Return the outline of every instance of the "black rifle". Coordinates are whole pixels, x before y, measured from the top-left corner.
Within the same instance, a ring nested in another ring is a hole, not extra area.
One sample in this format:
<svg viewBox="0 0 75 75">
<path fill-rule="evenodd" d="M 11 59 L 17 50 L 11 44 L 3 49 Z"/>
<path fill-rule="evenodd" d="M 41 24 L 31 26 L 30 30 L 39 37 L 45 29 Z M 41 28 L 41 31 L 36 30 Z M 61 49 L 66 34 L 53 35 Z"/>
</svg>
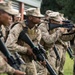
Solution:
<svg viewBox="0 0 75 75">
<path fill-rule="evenodd" d="M 46 53 L 46 51 L 42 45 L 38 43 L 38 46 L 41 52 L 42 53 L 43 53 L 46 59 L 48 59 Z"/>
<path fill-rule="evenodd" d="M 46 63 L 46 67 L 50 74 L 53 75 L 57 75 L 57 74 L 50 64 L 49 63 L 45 57 L 43 52 L 40 50 L 43 48 L 39 49 L 39 47 L 35 46 L 31 39 L 29 37 L 25 32 L 24 29 L 20 34 L 19 39 L 23 40 L 25 42 L 32 48 L 33 52 L 36 56 L 37 61 L 45 61 Z"/>
<path fill-rule="evenodd" d="M 18 70 L 21 70 L 20 67 L 21 64 L 25 64 L 25 63 L 19 56 L 17 52 L 15 53 L 16 57 L 14 59 L 14 57 L 5 46 L 0 37 L 0 50 L 6 57 L 8 61 L 8 64 L 14 68 Z"/>
<path fill-rule="evenodd" d="M 69 22 L 71 21 L 64 21 L 63 20 L 64 24 L 59 24 L 49 23 L 49 29 L 51 30 L 59 27 L 71 29 L 74 27 L 75 27 L 72 23 Z"/>
<path fill-rule="evenodd" d="M 67 50 L 68 53 L 70 58 L 73 59 L 73 56 L 71 48 L 72 47 L 68 47 Z"/>
<path fill-rule="evenodd" d="M 58 50 L 54 44 L 54 47 L 53 48 L 58 60 L 60 60 L 60 56 L 59 55 Z"/>
<path fill-rule="evenodd" d="M 18 53 L 19 52 L 15 52 L 14 54 L 16 58 L 16 60 L 19 65 L 24 64 L 25 64 L 25 63 L 21 57 Z"/>
</svg>

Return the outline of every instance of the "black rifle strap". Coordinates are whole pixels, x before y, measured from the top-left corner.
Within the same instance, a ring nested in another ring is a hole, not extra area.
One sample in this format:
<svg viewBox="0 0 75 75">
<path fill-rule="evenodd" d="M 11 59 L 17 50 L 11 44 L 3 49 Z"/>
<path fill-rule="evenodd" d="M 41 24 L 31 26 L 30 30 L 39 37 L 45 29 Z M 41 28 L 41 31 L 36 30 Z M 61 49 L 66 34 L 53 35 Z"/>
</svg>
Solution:
<svg viewBox="0 0 75 75">
<path fill-rule="evenodd" d="M 20 22 L 15 22 L 17 23 L 12 24 L 11 29 L 17 24 Z"/>
<path fill-rule="evenodd" d="M 6 37 L 3 39 L 5 39 L 5 43 L 7 39 L 10 31 L 8 30 L 6 30 Z M 11 29 L 17 24 L 20 22 L 15 22 L 17 23 L 12 24 Z"/>
<path fill-rule="evenodd" d="M 50 27 L 51 21 L 49 18 L 48 23 L 49 30 L 47 31 L 50 31 Z"/>
</svg>

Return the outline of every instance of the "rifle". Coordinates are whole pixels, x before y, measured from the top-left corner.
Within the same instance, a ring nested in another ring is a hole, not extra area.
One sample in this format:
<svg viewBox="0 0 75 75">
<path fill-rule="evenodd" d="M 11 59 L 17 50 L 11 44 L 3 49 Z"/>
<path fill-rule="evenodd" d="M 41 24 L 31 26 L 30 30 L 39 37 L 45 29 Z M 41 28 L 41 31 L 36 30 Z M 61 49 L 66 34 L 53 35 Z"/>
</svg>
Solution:
<svg viewBox="0 0 75 75">
<path fill-rule="evenodd" d="M 54 44 L 54 47 L 53 48 L 58 60 L 60 60 L 60 56 L 59 55 L 58 50 Z"/>
<path fill-rule="evenodd" d="M 50 64 L 49 63 L 45 57 L 43 51 L 45 51 L 41 49 L 43 48 L 40 49 L 36 46 L 34 44 L 27 34 L 26 35 L 25 30 L 23 30 L 20 34 L 19 39 L 23 40 L 23 41 L 29 45 L 32 49 L 33 52 L 36 56 L 37 61 L 43 61 L 41 62 L 45 61 L 46 63 L 46 67 L 50 74 L 53 75 L 57 75 L 57 74 Z"/>
<path fill-rule="evenodd" d="M 25 64 L 25 62 L 22 60 L 22 58 L 19 56 L 17 52 L 15 52 L 15 55 L 16 57 L 14 58 L 13 56 L 5 46 L 0 37 L 0 50 L 7 58 L 8 59 L 8 64 L 14 68 L 18 70 L 21 70 L 20 67 L 21 64 Z M 15 59 L 16 58 L 16 59 Z"/>
<path fill-rule="evenodd" d="M 63 21 L 64 24 L 58 24 L 48 23 L 49 25 L 49 29 L 51 30 L 59 27 L 71 29 L 74 27 L 75 27 L 74 24 L 70 23 L 70 21 Z"/>
<path fill-rule="evenodd" d="M 67 50 L 68 53 L 70 58 L 73 59 L 73 56 L 71 48 L 72 47 L 68 47 Z"/>
</svg>

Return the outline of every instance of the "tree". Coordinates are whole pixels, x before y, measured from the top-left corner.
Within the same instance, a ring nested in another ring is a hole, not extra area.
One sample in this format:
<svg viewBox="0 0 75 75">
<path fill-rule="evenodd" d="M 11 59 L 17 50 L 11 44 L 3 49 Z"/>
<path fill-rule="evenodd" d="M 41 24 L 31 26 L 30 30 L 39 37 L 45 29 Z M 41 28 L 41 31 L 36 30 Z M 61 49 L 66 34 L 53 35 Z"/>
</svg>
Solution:
<svg viewBox="0 0 75 75">
<path fill-rule="evenodd" d="M 41 13 L 44 14 L 46 10 L 51 10 L 58 11 L 64 14 L 65 16 L 66 17 L 67 17 L 71 20 L 75 22 L 75 18 L 74 20 L 75 16 L 75 0 L 42 0 L 41 7 Z"/>
<path fill-rule="evenodd" d="M 62 6 L 57 3 L 56 0 L 42 0 L 41 7 L 41 13 L 44 14 L 46 10 L 50 10 L 48 9 L 53 10 L 55 11 L 56 10 L 62 9 Z"/>
</svg>

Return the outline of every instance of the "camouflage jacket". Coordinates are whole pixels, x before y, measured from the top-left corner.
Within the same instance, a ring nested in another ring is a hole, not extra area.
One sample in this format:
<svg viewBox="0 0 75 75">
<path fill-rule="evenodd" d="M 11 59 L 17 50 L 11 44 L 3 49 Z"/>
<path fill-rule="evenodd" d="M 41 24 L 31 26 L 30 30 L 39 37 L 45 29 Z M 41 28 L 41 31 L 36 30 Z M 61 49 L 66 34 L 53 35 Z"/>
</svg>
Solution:
<svg viewBox="0 0 75 75">
<path fill-rule="evenodd" d="M 17 24 L 10 30 L 10 32 L 6 42 L 6 45 L 9 50 L 13 52 L 18 51 L 16 52 L 24 53 L 24 55 L 27 51 L 27 47 L 28 45 L 24 42 L 23 41 L 18 39 L 21 31 L 22 31 L 24 27 L 26 27 L 25 23 L 22 22 Z M 35 44 L 36 43 L 40 41 L 41 37 L 41 32 L 38 28 L 34 27 L 31 29 L 28 28 L 28 29 L 27 33 L 32 40 L 32 42 L 33 40 Z"/>
<path fill-rule="evenodd" d="M 42 40 L 46 43 L 44 44 L 48 46 L 46 47 L 49 47 L 58 40 L 58 39 L 62 34 L 62 33 L 59 29 L 54 32 L 55 33 L 51 33 L 47 30 L 49 30 L 48 24 L 46 23 L 41 23 L 39 26 L 40 31 L 41 29 L 42 36 Z M 42 41 L 41 40 L 41 42 L 42 42 Z"/>
</svg>

